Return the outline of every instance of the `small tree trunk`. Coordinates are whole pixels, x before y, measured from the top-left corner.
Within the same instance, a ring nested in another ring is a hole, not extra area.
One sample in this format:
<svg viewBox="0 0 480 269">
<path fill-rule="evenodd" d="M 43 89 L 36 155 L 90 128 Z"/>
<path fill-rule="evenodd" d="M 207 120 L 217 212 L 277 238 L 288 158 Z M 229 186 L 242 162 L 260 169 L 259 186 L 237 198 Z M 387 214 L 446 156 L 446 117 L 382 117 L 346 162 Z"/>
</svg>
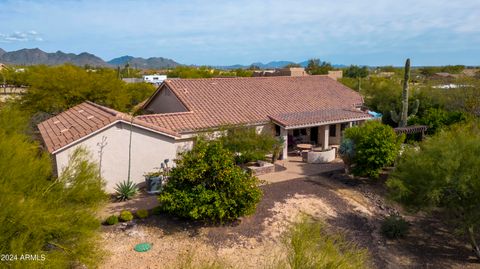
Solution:
<svg viewBox="0 0 480 269">
<path fill-rule="evenodd" d="M 480 259 L 480 248 L 476 241 L 475 236 L 473 225 L 468 228 L 468 232 L 470 240 L 471 245 L 474 252 L 478 259 Z"/>
</svg>

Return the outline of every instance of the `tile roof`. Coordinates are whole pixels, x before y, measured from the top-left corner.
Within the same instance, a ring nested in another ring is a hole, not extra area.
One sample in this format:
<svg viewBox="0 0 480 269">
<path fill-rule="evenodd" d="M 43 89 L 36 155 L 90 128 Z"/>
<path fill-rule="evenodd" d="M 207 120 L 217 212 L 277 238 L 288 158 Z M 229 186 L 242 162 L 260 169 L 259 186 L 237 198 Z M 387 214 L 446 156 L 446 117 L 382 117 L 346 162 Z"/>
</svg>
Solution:
<svg viewBox="0 0 480 269">
<path fill-rule="evenodd" d="M 163 86 L 170 88 L 190 112 L 143 115 L 138 118 L 153 124 L 179 132 L 186 132 L 217 127 L 226 124 L 252 124 L 269 122 L 269 115 L 277 115 L 287 113 L 297 113 L 309 111 L 316 111 L 322 109 L 344 108 L 351 109 L 357 105 L 363 104 L 363 99 L 360 94 L 329 77 L 321 75 L 322 76 L 282 77 L 218 78 L 206 79 L 168 79 L 146 103 L 144 107 L 146 109 Z"/>
<path fill-rule="evenodd" d="M 38 124 L 39 130 L 49 152 L 54 152 L 61 148 L 109 125 L 117 121 L 123 121 L 129 123 L 132 121 L 132 117 L 124 113 L 96 104 L 92 102 L 86 101 L 59 114 L 49 119 Z M 177 133 L 159 126 L 150 124 L 137 118 L 133 118 L 133 124 L 158 132 L 173 136 L 180 136 Z"/>
<path fill-rule="evenodd" d="M 365 112 L 359 110 L 340 108 L 338 109 L 334 108 L 332 109 L 323 109 L 314 111 L 310 111 L 287 113 L 278 114 L 278 115 L 269 116 L 272 120 L 285 127 L 290 128 L 288 127 L 305 126 L 311 125 L 324 124 L 329 122 L 346 121 L 350 121 L 367 119 L 371 119 L 373 117 Z"/>
</svg>

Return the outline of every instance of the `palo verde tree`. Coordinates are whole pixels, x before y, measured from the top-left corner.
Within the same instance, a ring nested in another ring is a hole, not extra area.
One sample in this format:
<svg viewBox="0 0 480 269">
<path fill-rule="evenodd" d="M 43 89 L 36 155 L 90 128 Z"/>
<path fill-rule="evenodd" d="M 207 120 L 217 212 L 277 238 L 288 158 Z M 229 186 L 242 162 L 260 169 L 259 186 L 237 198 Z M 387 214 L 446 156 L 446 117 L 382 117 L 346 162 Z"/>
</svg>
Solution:
<svg viewBox="0 0 480 269">
<path fill-rule="evenodd" d="M 405 151 L 400 159 L 394 172 L 387 182 L 387 186 L 391 189 L 391 193 L 394 199 L 413 209 L 439 209 L 443 211 L 447 219 L 453 222 L 460 232 L 466 235 L 476 255 L 480 260 L 480 247 L 477 242 L 480 226 L 480 174 L 478 170 L 480 166 L 480 126 L 477 122 L 464 125 L 457 125 L 448 130 L 441 131 L 420 144 L 420 150 L 412 149 Z"/>
<path fill-rule="evenodd" d="M 7 261 L 2 261 L 2 265 L 8 268 L 27 268 L 31 267 L 54 268 L 67 268 L 78 267 L 83 264 L 89 267 L 95 267 L 101 259 L 101 251 L 98 247 L 98 229 L 101 223 L 96 217 L 96 212 L 107 197 L 103 190 L 103 182 L 98 174 L 98 167 L 89 161 L 85 152 L 81 150 L 75 152 L 71 157 L 68 167 L 57 177 L 52 176 L 51 161 L 47 154 L 40 151 L 38 145 L 31 141 L 29 137 L 23 134 L 26 123 L 25 113 L 7 106 L 0 109 L 0 206 L 0 253 L 17 255 L 17 260 Z M 20 254 L 37 254 L 41 258 L 43 254 L 45 259 L 34 263 L 20 260 Z"/>
<path fill-rule="evenodd" d="M 186 218 L 216 222 L 232 221 L 239 217 L 253 213 L 257 204 L 262 196 L 262 192 L 258 186 L 258 179 L 250 173 L 246 172 L 236 165 L 233 153 L 226 149 L 220 141 L 216 140 L 207 141 L 203 138 L 198 138 L 192 150 L 181 154 L 176 167 L 172 169 L 168 182 L 159 197 L 160 207 L 163 211 Z"/>
</svg>

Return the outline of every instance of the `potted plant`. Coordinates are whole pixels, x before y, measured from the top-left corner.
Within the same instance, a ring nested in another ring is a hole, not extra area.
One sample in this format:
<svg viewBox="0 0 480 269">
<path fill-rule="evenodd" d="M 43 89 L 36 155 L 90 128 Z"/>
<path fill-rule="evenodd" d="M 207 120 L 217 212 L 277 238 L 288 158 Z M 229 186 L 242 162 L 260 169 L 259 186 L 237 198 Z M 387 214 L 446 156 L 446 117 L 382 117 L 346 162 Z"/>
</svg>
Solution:
<svg viewBox="0 0 480 269">
<path fill-rule="evenodd" d="M 160 192 L 161 188 L 162 177 L 162 173 L 159 171 L 155 172 L 151 172 L 147 173 L 144 175 L 146 183 L 147 193 L 153 194 L 151 193 L 156 193 Z"/>
</svg>

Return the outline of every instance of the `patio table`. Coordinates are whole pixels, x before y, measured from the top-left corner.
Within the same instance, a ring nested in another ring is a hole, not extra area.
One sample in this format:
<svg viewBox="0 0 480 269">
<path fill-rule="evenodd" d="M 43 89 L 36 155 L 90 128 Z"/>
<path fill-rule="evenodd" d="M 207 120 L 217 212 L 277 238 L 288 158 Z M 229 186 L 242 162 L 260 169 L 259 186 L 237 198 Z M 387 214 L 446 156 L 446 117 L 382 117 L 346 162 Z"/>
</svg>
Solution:
<svg viewBox="0 0 480 269">
<path fill-rule="evenodd" d="M 313 146 L 312 144 L 297 144 L 296 147 L 300 150 L 311 150 Z"/>
</svg>

